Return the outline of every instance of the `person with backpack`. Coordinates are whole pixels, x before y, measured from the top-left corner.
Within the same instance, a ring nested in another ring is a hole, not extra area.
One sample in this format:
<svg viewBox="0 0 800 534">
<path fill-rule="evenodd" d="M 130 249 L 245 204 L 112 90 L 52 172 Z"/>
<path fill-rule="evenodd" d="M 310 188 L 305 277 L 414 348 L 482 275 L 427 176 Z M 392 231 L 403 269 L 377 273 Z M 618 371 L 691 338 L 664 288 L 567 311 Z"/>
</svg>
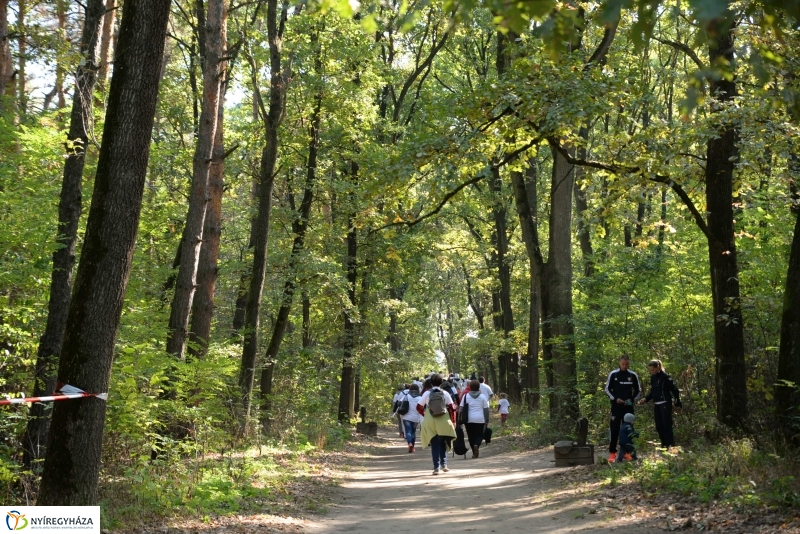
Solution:
<svg viewBox="0 0 800 534">
<path fill-rule="evenodd" d="M 489 405 L 488 400 L 485 395 L 481 392 L 481 383 L 477 380 L 472 380 L 469 384 L 469 391 L 463 395 L 460 403 L 459 410 L 467 431 L 468 439 L 473 454 L 472 458 L 479 458 L 479 449 L 484 436 L 484 432 L 489 420 Z"/>
<path fill-rule="evenodd" d="M 447 461 L 447 452 L 456 436 L 455 425 L 455 405 L 450 394 L 441 388 L 443 380 L 441 375 L 435 374 L 430 378 L 431 384 L 431 389 L 422 394 L 417 405 L 417 412 L 423 416 L 421 428 L 421 441 L 423 448 L 430 443 L 434 470 L 432 474 L 437 475 L 441 472 L 448 472 Z"/>
<path fill-rule="evenodd" d="M 421 398 L 419 388 L 416 384 L 411 384 L 405 392 L 397 413 L 402 419 L 404 424 L 405 436 L 408 446 L 408 452 L 411 453 L 415 452 L 416 431 L 417 425 L 421 422 L 423 418 L 417 411 L 417 406 Z"/>
<path fill-rule="evenodd" d="M 458 391 L 454 385 L 450 380 L 443 380 L 441 387 L 442 389 L 450 394 L 451 398 L 456 399 L 458 395 Z"/>
</svg>

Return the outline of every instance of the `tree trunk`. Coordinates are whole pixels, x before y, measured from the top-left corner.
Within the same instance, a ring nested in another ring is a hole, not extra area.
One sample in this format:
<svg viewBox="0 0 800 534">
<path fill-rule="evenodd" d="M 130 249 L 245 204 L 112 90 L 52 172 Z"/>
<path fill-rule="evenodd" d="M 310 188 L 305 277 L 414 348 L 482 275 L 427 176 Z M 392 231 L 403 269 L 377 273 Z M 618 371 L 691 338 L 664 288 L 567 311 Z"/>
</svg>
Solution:
<svg viewBox="0 0 800 534">
<path fill-rule="evenodd" d="M 120 48 L 112 81 L 91 206 L 69 311 L 58 375 L 60 381 L 93 393 L 103 393 L 108 391 L 117 332 L 135 244 L 148 161 L 170 2 L 162 0 L 128 0 L 125 4 L 120 33 Z M 106 402 L 97 398 L 85 398 L 55 404 L 45 463 L 37 505 L 96 505 Z"/>
<path fill-rule="evenodd" d="M 588 203 L 586 191 L 579 187 L 574 187 L 575 204 L 577 215 L 577 232 L 584 265 L 584 276 L 588 278 L 593 276 L 595 270 L 594 253 L 591 238 L 591 231 L 588 219 L 589 215 L 588 210 Z M 586 145 L 588 144 L 589 136 L 589 131 L 587 125 L 582 125 L 579 131 L 579 137 L 583 140 L 583 144 L 578 148 L 578 155 L 579 159 L 586 159 L 587 155 Z M 575 169 L 576 177 L 576 183 L 578 176 L 578 169 Z"/>
<path fill-rule="evenodd" d="M 319 147 L 322 99 L 322 95 L 319 91 L 315 98 L 315 105 L 309 128 L 309 153 L 307 163 L 307 171 L 302 200 L 295 219 L 292 223 L 292 229 L 294 236 L 288 267 L 288 275 L 285 281 L 280 305 L 275 323 L 265 356 L 266 366 L 273 367 L 276 360 L 289 323 L 290 313 L 296 288 L 296 271 L 304 249 L 305 238 L 310 218 L 316 180 L 317 159 Z M 269 428 L 268 414 L 263 414 L 262 423 L 265 429 Z M 312 47 L 318 42 L 317 33 L 313 32 L 311 36 Z M 321 68 L 321 62 L 318 56 L 315 63 L 318 74 Z M 273 389 L 269 384 L 269 390 Z"/>
<path fill-rule="evenodd" d="M 18 7 L 17 20 L 17 29 L 18 65 L 16 79 L 17 83 L 18 111 L 18 115 L 21 117 L 27 113 L 27 94 L 26 81 L 27 59 L 27 36 L 26 21 L 28 5 L 27 7 L 27 0 L 17 0 Z"/>
<path fill-rule="evenodd" d="M 234 315 L 232 323 L 232 328 L 236 333 L 244 327 L 245 315 L 247 305 L 249 284 L 250 284 L 250 269 L 246 269 L 241 273 L 238 287 Z"/>
<path fill-rule="evenodd" d="M 525 369 L 522 376 L 526 402 L 529 409 L 533 410 L 538 409 L 540 402 L 539 373 L 538 361 L 539 345 L 539 328 L 541 308 L 541 278 L 543 262 L 538 236 L 538 226 L 536 213 L 537 199 L 536 168 L 532 161 L 528 166 L 526 174 L 515 171 L 511 173 L 512 182 L 522 235 L 529 261 L 529 316 L 528 345 L 525 357 Z"/>
<path fill-rule="evenodd" d="M 498 280 L 500 284 L 499 294 L 500 314 L 499 321 L 503 331 L 504 338 L 508 339 L 514 330 L 513 311 L 511 307 L 510 267 L 507 261 L 508 239 L 505 200 L 502 190 L 502 184 L 499 168 L 493 167 L 491 177 L 490 188 L 494 194 L 492 205 L 492 212 L 495 224 L 493 236 L 495 242 L 497 257 Z M 513 354 L 504 348 L 499 355 L 499 385 L 500 391 L 508 393 L 512 403 L 519 403 L 521 399 L 519 379 L 519 356 L 515 351 Z M 518 37 L 513 32 L 507 35 L 497 31 L 496 69 L 498 76 L 502 78 L 512 62 L 512 51 L 509 46 Z"/>
<path fill-rule="evenodd" d="M 98 88 L 101 93 L 105 93 L 106 83 L 109 75 L 112 56 L 114 33 L 114 28 L 117 8 L 116 4 L 116 0 L 106 0 L 105 7 L 105 13 L 102 30 L 101 38 L 98 75 Z M 95 103 L 102 106 L 102 96 L 100 101 Z"/>
<path fill-rule="evenodd" d="M 359 412 L 360 397 L 361 385 L 361 373 L 359 367 L 355 372 L 354 384 L 353 385 L 353 408 L 352 413 L 354 414 Z"/>
<path fill-rule="evenodd" d="M 9 97 L 14 95 L 13 85 L 14 69 L 10 46 L 8 20 L 8 0 L 0 0 L 0 111 L 6 110 L 9 106 Z"/>
<path fill-rule="evenodd" d="M 261 415 L 262 429 L 265 434 L 269 434 L 271 429 L 272 415 L 271 411 L 272 407 L 272 390 L 275 362 L 273 361 L 268 361 L 262 370 L 261 375 L 260 387 L 261 399 Z"/>
<path fill-rule="evenodd" d="M 470 277 L 466 268 L 462 263 L 462 269 L 464 273 L 466 284 L 468 305 L 472 309 L 478 323 L 479 329 L 483 330 L 485 328 L 484 321 L 484 311 L 483 309 L 476 300 L 473 294 L 472 286 Z"/>
<path fill-rule="evenodd" d="M 302 345 L 303 349 L 307 349 L 311 347 L 313 343 L 310 320 L 310 313 L 311 309 L 309 296 L 307 292 L 303 290 L 302 297 L 302 322 Z"/>
<path fill-rule="evenodd" d="M 66 71 L 64 54 L 60 50 L 57 55 L 56 74 L 56 78 L 55 87 L 58 109 L 62 109 L 67 106 L 64 93 L 64 84 Z M 58 37 L 60 43 L 66 42 L 66 0 L 58 0 L 56 5 L 57 13 Z M 61 43 L 59 46 L 63 46 Z"/>
<path fill-rule="evenodd" d="M 660 256 L 663 252 L 666 228 L 667 212 L 667 204 L 668 200 L 667 195 L 667 189 L 666 187 L 661 190 L 660 224 L 658 234 L 658 243 L 657 252 Z"/>
<path fill-rule="evenodd" d="M 241 274 L 236 298 L 234 315 L 232 323 L 232 329 L 236 332 L 240 331 L 244 326 L 248 297 L 248 292 L 251 276 L 251 272 L 250 268 L 245 268 Z M 251 217 L 250 222 L 250 230 L 247 250 L 252 249 L 254 245 L 258 218 L 257 214 Z M 258 177 L 253 177 L 251 184 L 251 199 L 255 205 L 260 197 L 260 186 Z M 259 120 L 259 98 L 258 94 L 254 92 L 253 101 L 253 120 Z"/>
<path fill-rule="evenodd" d="M 270 57 L 270 76 L 269 108 L 265 121 L 265 143 L 261 157 L 259 188 L 259 205 L 255 231 L 253 263 L 249 287 L 244 326 L 244 339 L 239 383 L 242 395 L 242 429 L 247 430 L 247 419 L 250 415 L 250 408 L 254 383 L 254 371 L 258 346 L 258 335 L 261 301 L 265 276 L 275 170 L 278 156 L 278 129 L 282 120 L 287 81 L 284 77 L 281 62 L 282 39 L 287 9 L 286 4 L 279 15 L 277 0 L 267 0 L 267 20 Z M 254 90 L 259 91 L 255 83 Z"/>
<path fill-rule="evenodd" d="M 95 71 L 97 60 L 97 34 L 104 10 L 102 0 L 88 0 L 80 48 L 81 55 L 86 62 L 78 67 L 66 146 L 66 158 L 59 204 L 58 242 L 61 247 L 54 251 L 47 319 L 44 333 L 40 340 L 35 371 L 34 396 L 46 395 L 54 391 L 56 380 L 55 373 L 62 347 L 69 308 L 79 223 L 82 206 L 82 180 L 85 161 L 85 148 L 88 143 L 87 125 L 91 123 L 92 108 L 89 104 L 95 83 Z M 34 461 L 43 458 L 50 424 L 51 404 L 36 403 L 31 406 L 26 434 L 23 440 L 23 464 L 30 469 Z"/>
<path fill-rule="evenodd" d="M 389 313 L 389 336 L 390 350 L 395 353 L 400 352 L 402 348 L 398 330 L 398 317 L 397 312 L 393 306 Z M 395 282 L 390 289 L 389 294 L 390 299 L 396 302 L 402 302 L 404 292 L 397 289 L 398 284 Z"/>
<path fill-rule="evenodd" d="M 791 246 L 783 303 L 778 369 L 775 391 L 775 402 L 779 426 L 786 437 L 793 440 L 796 446 L 800 435 L 800 420 L 798 416 L 800 408 L 800 215 L 800 202 L 795 193 L 793 211 L 796 216 L 793 238 Z M 796 184 L 800 175 L 800 158 L 793 154 L 789 158 L 790 175 Z"/>
<path fill-rule="evenodd" d="M 197 283 L 197 271 L 203 237 L 205 217 L 210 198 L 209 177 L 216 132 L 223 70 L 224 44 L 225 0 L 208 0 L 208 12 L 205 24 L 200 20 L 198 24 L 202 54 L 203 82 L 203 97 L 196 148 L 194 152 L 192 181 L 189 198 L 189 206 L 181 249 L 181 256 L 169 321 L 166 351 L 180 359 L 184 359 L 190 315 Z M 197 14 L 203 14 L 203 0 L 198 0 Z"/>
<path fill-rule="evenodd" d="M 571 221 L 574 180 L 573 167 L 558 150 L 552 149 L 553 163 L 551 189 L 551 208 L 549 228 L 549 254 L 542 273 L 542 309 L 543 321 L 542 334 L 544 346 L 544 361 L 550 373 L 548 386 L 553 388 L 550 397 L 550 414 L 555 423 L 567 425 L 566 419 L 576 420 L 579 412 L 576 377 L 576 361 L 572 307 Z"/>
<path fill-rule="evenodd" d="M 733 190 L 734 168 L 738 155 L 738 132 L 733 124 L 724 124 L 718 136 L 709 140 L 707 145 L 706 180 L 707 224 L 709 232 L 709 251 L 714 319 L 717 403 L 717 417 L 720 422 L 735 428 L 744 427 L 747 416 L 747 373 L 744 354 L 744 335 L 733 219 Z M 734 35 L 732 29 L 725 28 L 711 40 L 709 51 L 709 64 L 714 65 L 726 64 L 732 67 L 734 58 Z M 722 103 L 732 102 L 736 95 L 735 81 L 722 78 L 710 80 L 710 91 Z"/>
<path fill-rule="evenodd" d="M 227 62 L 220 61 L 221 86 L 217 111 L 218 115 L 208 181 L 209 200 L 204 221 L 203 238 L 198 265 L 196 282 L 197 286 L 191 317 L 190 338 L 192 342 L 189 351 L 194 357 L 203 357 L 206 353 L 209 340 L 214 312 L 214 302 L 215 284 L 218 273 L 218 261 L 221 231 L 221 214 L 224 183 L 224 102 L 227 86 Z M 223 12 L 220 26 L 221 40 L 224 47 L 227 40 L 227 9 L 223 1 Z M 213 8 L 209 2 L 209 11 Z"/>
<path fill-rule="evenodd" d="M 494 231 L 496 240 L 498 279 L 500 283 L 499 297 L 500 309 L 500 317 L 504 338 L 508 339 L 512 337 L 515 328 L 513 314 L 511 306 L 511 275 L 508 257 L 508 235 L 505 203 L 499 169 L 492 170 L 491 187 L 495 195 L 493 202 L 492 209 L 495 225 Z M 504 349 L 500 356 L 500 391 L 508 393 L 512 403 L 519 403 L 521 399 L 518 374 L 519 370 L 519 355 Z"/>
<path fill-rule="evenodd" d="M 338 421 L 343 422 L 349 420 L 353 415 L 350 411 L 353 405 L 354 387 L 354 369 L 353 360 L 356 337 L 356 324 L 353 318 L 357 305 L 356 291 L 357 277 L 357 229 L 355 225 L 356 213 L 352 206 L 347 221 L 348 227 L 347 240 L 347 252 L 345 258 L 345 269 L 347 274 L 348 292 L 350 307 L 344 314 L 344 327 L 343 356 L 338 414 Z M 350 173 L 354 188 L 357 181 L 358 166 L 352 162 Z M 354 201 L 352 193 L 350 202 Z"/>
</svg>

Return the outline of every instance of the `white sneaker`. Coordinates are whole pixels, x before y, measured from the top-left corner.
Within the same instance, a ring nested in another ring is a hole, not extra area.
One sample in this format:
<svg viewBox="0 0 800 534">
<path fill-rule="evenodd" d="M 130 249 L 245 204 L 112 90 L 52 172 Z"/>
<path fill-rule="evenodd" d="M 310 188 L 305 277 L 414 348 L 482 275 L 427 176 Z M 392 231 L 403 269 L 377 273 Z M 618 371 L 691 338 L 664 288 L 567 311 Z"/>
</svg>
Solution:
<svg viewBox="0 0 800 534">
<path fill-rule="evenodd" d="M 440 471 L 439 468 L 435 468 L 432 473 L 432 475 L 438 475 Z"/>
<path fill-rule="evenodd" d="M 446 473 L 447 472 L 449 471 L 449 468 L 445 465 L 441 470 Z"/>
</svg>

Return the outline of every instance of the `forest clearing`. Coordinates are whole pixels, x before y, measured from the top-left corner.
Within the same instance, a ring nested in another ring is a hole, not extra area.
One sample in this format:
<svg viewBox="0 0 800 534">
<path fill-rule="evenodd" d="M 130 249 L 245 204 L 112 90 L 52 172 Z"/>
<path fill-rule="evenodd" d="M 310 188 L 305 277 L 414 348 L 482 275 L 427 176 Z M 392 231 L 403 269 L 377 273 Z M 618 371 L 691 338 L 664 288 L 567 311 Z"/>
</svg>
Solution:
<svg viewBox="0 0 800 534">
<path fill-rule="evenodd" d="M 347 0 L 0 0 L 0 504 L 11 506 L 101 506 L 104 531 L 157 528 L 237 530 L 237 523 L 298 532 L 374 531 L 383 519 L 403 531 L 402 499 L 421 517 L 455 513 L 463 506 L 455 495 L 470 481 L 493 489 L 468 493 L 481 524 L 466 528 L 552 532 L 652 529 L 763 532 L 797 530 L 800 481 L 800 0 Z M 563 469 L 550 462 L 579 457 L 597 462 Z M 431 485 L 441 485 L 448 498 L 430 507 Z M 447 463 L 451 448 L 468 452 Z"/>
</svg>

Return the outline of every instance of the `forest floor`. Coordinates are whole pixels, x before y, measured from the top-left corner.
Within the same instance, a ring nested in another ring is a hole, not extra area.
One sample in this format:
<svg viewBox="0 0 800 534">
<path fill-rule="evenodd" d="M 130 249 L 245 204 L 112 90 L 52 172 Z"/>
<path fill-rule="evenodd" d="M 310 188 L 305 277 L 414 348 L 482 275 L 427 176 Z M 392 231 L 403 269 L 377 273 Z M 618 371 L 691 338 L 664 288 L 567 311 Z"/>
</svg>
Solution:
<svg viewBox="0 0 800 534">
<path fill-rule="evenodd" d="M 297 483 L 278 507 L 273 503 L 260 514 L 250 511 L 234 515 L 177 520 L 152 528 L 136 528 L 136 532 L 154 534 L 219 534 L 233 532 L 247 534 L 409 533 L 424 530 L 506 534 L 515 533 L 611 533 L 640 534 L 675 531 L 685 532 L 714 531 L 733 534 L 774 533 L 800 534 L 800 511 L 777 511 L 764 508 L 739 508 L 717 503 L 704 504 L 678 495 L 649 493 L 615 473 L 620 468 L 597 465 L 563 468 L 554 468 L 552 448 L 526 450 L 525 441 L 513 436 L 500 436 L 481 448 L 480 459 L 447 456 L 450 471 L 433 477 L 430 449 L 420 449 L 409 455 L 404 439 L 384 428 L 376 439 L 357 435 L 342 451 L 308 456 L 313 475 Z"/>
</svg>

